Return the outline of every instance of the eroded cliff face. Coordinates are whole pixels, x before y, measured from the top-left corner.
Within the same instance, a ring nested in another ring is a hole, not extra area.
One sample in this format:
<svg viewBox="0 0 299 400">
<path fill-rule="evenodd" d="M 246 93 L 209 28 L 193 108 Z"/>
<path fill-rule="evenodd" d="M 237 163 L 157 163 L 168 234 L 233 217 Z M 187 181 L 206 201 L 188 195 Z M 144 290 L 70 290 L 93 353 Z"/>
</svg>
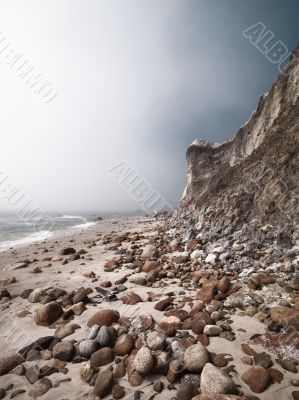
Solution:
<svg viewBox="0 0 299 400">
<path fill-rule="evenodd" d="M 250 118 L 231 139 L 221 144 L 214 144 L 199 140 L 191 144 L 187 151 L 187 161 L 188 165 L 187 184 L 179 208 L 181 215 L 191 218 L 196 222 L 199 228 L 224 229 L 255 220 L 272 224 L 281 225 L 299 222 L 298 208 L 299 202 L 299 72 L 299 46 L 294 50 L 295 60 L 289 66 L 285 72 L 279 76 L 271 91 L 260 98 L 257 108 Z"/>
</svg>

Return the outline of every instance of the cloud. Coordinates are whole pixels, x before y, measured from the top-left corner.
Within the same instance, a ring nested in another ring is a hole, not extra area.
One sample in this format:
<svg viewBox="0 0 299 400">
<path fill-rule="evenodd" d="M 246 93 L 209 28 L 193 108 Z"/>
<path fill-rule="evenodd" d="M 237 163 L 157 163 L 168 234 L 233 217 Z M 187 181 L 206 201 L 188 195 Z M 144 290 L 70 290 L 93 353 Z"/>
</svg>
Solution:
<svg viewBox="0 0 299 400">
<path fill-rule="evenodd" d="M 0 29 L 56 87 L 59 92 L 53 103 L 46 105 L 36 98 L 0 60 L 0 105 L 2 110 L 1 121 L 2 141 L 0 151 L 1 167 L 39 206 L 49 210 L 81 210 L 89 211 L 137 209 L 138 205 L 107 173 L 108 169 L 125 158 L 167 201 L 175 205 L 183 189 L 185 177 L 185 154 L 188 144 L 197 137 L 219 141 L 228 137 L 247 119 L 254 108 L 260 93 L 269 88 L 277 72 L 242 36 L 242 30 L 253 23 L 270 3 L 266 0 L 263 8 L 257 0 L 251 2 L 251 8 L 239 1 L 147 0 L 90 0 L 87 5 L 78 0 L 26 1 L 13 0 L 0 5 Z M 264 21 L 274 30 L 283 25 L 295 32 L 286 39 L 290 44 L 297 30 L 287 23 L 291 9 L 285 15 L 277 8 L 281 16 L 280 22 L 270 20 Z M 5 210 L 5 204 L 0 201 L 0 207 Z"/>
</svg>

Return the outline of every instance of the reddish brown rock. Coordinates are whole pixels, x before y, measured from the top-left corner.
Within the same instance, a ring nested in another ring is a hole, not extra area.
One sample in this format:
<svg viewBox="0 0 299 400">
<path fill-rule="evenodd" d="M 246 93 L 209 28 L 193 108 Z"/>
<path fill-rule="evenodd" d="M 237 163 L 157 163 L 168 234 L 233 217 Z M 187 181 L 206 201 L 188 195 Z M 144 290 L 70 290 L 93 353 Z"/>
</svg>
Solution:
<svg viewBox="0 0 299 400">
<path fill-rule="evenodd" d="M 63 310 L 60 304 L 56 302 L 51 302 L 39 308 L 35 311 L 34 320 L 35 324 L 41 326 L 48 326 L 55 322 L 63 313 Z"/>
<path fill-rule="evenodd" d="M 97 351 L 92 354 L 90 359 L 90 363 L 92 367 L 97 368 L 108 364 L 112 362 L 114 358 L 113 352 L 111 348 L 107 347 L 105 347 Z"/>
<path fill-rule="evenodd" d="M 107 369 L 103 371 L 100 371 L 97 377 L 94 388 L 94 394 L 102 398 L 106 396 L 111 390 L 113 385 L 113 373 L 109 370 Z"/>
<path fill-rule="evenodd" d="M 128 354 L 130 354 L 134 347 L 134 341 L 132 337 L 128 334 L 122 334 L 117 340 L 115 344 L 114 351 L 115 354 L 119 356 L 124 356 Z"/>
<path fill-rule="evenodd" d="M 154 270 L 160 266 L 160 262 L 156 261 L 151 261 L 147 260 L 144 264 L 142 268 L 142 271 L 147 273 Z"/>
<path fill-rule="evenodd" d="M 23 357 L 19 354 L 11 354 L 11 355 L 4 357 L 0 359 L 0 376 L 1 376 L 7 373 L 11 370 L 19 365 L 25 361 Z"/>
<path fill-rule="evenodd" d="M 241 377 L 244 382 L 249 386 L 252 392 L 257 393 L 261 393 L 266 390 L 269 385 L 271 381 L 270 376 L 268 370 L 261 367 L 252 367 L 244 373 Z"/>
<path fill-rule="evenodd" d="M 213 300 L 214 297 L 217 292 L 217 289 L 212 285 L 208 285 L 206 286 L 205 286 L 197 292 L 196 297 L 199 300 L 203 301 L 208 304 L 209 303 Z"/>
<path fill-rule="evenodd" d="M 274 278 L 270 275 L 267 273 L 260 273 L 250 278 L 248 285 L 250 288 L 255 289 L 259 289 L 263 286 L 268 285 L 274 283 Z"/>
<path fill-rule="evenodd" d="M 228 277 L 224 277 L 219 281 L 218 285 L 218 289 L 221 293 L 225 293 L 229 290 L 230 286 L 230 279 Z"/>
<path fill-rule="evenodd" d="M 299 310 L 294 309 L 292 308 L 284 307 L 280 306 L 280 307 L 273 308 L 271 311 L 271 317 L 273 321 L 280 325 L 284 327 L 293 328 L 293 329 L 298 331 L 299 329 Z"/>
<path fill-rule="evenodd" d="M 249 356 L 253 356 L 257 354 L 255 350 L 252 349 L 249 345 L 245 344 L 241 344 L 241 349 L 242 347 L 243 352 Z"/>
<path fill-rule="evenodd" d="M 105 309 L 97 312 L 88 320 L 87 325 L 89 327 L 91 327 L 96 324 L 101 326 L 104 325 L 109 327 L 110 326 L 118 320 L 120 316 L 118 312 L 115 310 L 109 309 Z"/>
<path fill-rule="evenodd" d="M 127 292 L 121 297 L 122 303 L 128 305 L 133 305 L 137 303 L 142 302 L 142 301 L 141 297 L 137 294 L 133 292 Z"/>
<path fill-rule="evenodd" d="M 118 261 L 116 260 L 109 260 L 111 261 L 107 261 L 104 265 L 104 271 L 106 272 L 110 272 L 114 271 L 114 270 L 118 265 Z"/>
<path fill-rule="evenodd" d="M 167 298 L 163 299 L 156 303 L 155 307 L 154 308 L 159 311 L 164 311 L 165 309 L 173 304 L 171 298 Z"/>
</svg>

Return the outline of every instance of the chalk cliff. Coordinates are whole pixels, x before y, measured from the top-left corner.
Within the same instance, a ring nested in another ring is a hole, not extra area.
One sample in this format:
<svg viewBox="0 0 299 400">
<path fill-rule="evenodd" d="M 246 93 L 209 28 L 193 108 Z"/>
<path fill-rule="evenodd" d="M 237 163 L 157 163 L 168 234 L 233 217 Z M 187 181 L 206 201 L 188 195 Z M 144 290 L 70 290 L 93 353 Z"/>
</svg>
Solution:
<svg viewBox="0 0 299 400">
<path fill-rule="evenodd" d="M 265 223 L 280 225 L 292 223 L 298 223 L 299 185 L 299 45 L 294 51 L 294 59 L 285 71 L 281 73 L 269 93 L 262 95 L 255 110 L 248 121 L 237 132 L 231 139 L 221 144 L 216 144 L 198 140 L 191 144 L 187 151 L 187 184 L 180 203 L 179 211 L 182 217 L 193 219 L 198 227 L 216 230 L 230 229 L 243 223 L 255 220 Z"/>
</svg>

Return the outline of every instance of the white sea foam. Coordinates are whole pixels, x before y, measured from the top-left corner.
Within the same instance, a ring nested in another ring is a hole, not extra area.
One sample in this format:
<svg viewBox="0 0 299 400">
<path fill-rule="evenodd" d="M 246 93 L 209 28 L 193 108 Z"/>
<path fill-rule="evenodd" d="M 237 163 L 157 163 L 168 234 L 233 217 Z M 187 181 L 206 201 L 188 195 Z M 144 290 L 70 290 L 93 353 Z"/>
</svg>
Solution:
<svg viewBox="0 0 299 400">
<path fill-rule="evenodd" d="M 38 242 L 40 242 L 48 238 L 52 235 L 52 232 L 48 231 L 42 231 L 31 234 L 19 239 L 2 242 L 0 244 L 0 252 L 8 249 L 12 247 L 19 247 L 33 243 Z"/>
<path fill-rule="evenodd" d="M 66 215 L 62 215 L 62 217 L 60 218 L 65 219 L 79 219 L 87 221 L 85 220 L 87 219 L 81 216 Z"/>
</svg>

